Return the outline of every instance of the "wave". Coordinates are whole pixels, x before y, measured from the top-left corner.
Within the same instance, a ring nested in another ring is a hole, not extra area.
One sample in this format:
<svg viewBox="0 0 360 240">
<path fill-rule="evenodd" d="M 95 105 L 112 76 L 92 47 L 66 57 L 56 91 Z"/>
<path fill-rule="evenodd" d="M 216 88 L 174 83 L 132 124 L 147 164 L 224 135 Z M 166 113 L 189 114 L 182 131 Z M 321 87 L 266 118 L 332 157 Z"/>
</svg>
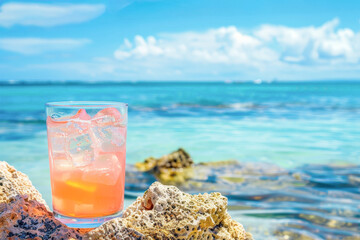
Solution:
<svg viewBox="0 0 360 240">
<path fill-rule="evenodd" d="M 343 106 L 336 103 L 331 104 L 297 103 L 266 103 L 244 102 L 236 102 L 232 103 L 209 104 L 193 103 L 176 103 L 166 106 L 130 106 L 129 109 L 130 111 L 147 112 L 168 112 L 180 110 L 185 110 L 191 112 L 223 112 L 221 113 L 232 112 L 230 113 L 248 111 L 259 112 L 272 111 L 270 112 L 279 111 L 286 111 L 296 113 L 300 111 L 321 112 L 335 111 L 356 112 L 356 113 L 360 112 L 360 107 L 356 106 Z"/>
<path fill-rule="evenodd" d="M 261 105 L 256 104 L 251 102 L 235 102 L 237 103 L 223 104 L 216 104 L 212 105 L 204 104 L 182 103 L 174 104 L 173 107 L 176 108 L 183 107 L 194 108 L 213 109 L 234 109 L 238 110 L 249 109 L 254 109 L 261 108 Z"/>
<path fill-rule="evenodd" d="M 126 84 L 136 84 L 136 82 L 130 81 L 119 82 L 109 81 L 102 81 L 98 82 L 90 81 L 67 80 L 50 81 L 46 81 L 40 80 L 35 81 L 15 80 L 9 80 L 3 81 L 5 80 L 1 81 L 0 82 L 0 86 L 55 86 L 59 85 L 64 86 L 85 85 L 111 85 L 115 84 L 119 85 Z"/>
<path fill-rule="evenodd" d="M 18 112 L 10 111 L 0 110 L 0 123 L 4 123 L 23 124 L 41 124 L 46 122 L 45 112 L 43 112 L 36 110 L 37 111 Z"/>
<path fill-rule="evenodd" d="M 190 103 L 175 103 L 168 106 L 158 106 L 154 107 L 146 106 L 135 106 L 129 107 L 130 110 L 139 111 L 166 111 L 180 109 L 192 109 L 196 110 L 203 109 L 211 109 L 234 109 L 238 110 L 249 109 L 256 109 L 261 107 L 262 106 L 249 102 L 243 102 L 245 103 L 238 102 L 240 103 L 220 104 L 212 104 Z"/>
<path fill-rule="evenodd" d="M 356 106 L 344 106 L 336 104 L 325 104 L 289 103 L 267 103 L 245 102 L 221 103 L 215 103 L 201 102 L 195 103 L 190 103 L 182 102 L 165 105 L 154 104 L 152 105 L 129 105 L 129 113 L 133 114 L 151 112 L 155 114 L 158 114 L 163 117 L 180 115 L 183 116 L 214 116 L 218 117 L 222 115 L 227 116 L 242 116 L 248 114 L 256 114 L 263 115 L 270 114 L 271 117 L 282 116 L 291 117 L 300 116 L 304 113 L 314 114 L 317 113 L 327 113 L 331 114 L 342 113 L 360 113 L 360 107 Z M 35 111 L 18 112 L 15 114 L 11 111 L 0 110 L 0 123 L 38 124 L 42 124 L 45 123 L 46 116 L 44 111 L 34 110 Z"/>
</svg>

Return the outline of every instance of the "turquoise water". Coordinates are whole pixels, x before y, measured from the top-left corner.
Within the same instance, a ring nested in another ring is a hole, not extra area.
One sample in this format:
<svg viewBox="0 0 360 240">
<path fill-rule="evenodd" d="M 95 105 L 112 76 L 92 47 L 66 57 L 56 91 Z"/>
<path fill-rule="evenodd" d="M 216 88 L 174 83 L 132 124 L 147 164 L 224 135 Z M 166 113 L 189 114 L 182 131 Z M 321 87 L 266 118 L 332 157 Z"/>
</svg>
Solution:
<svg viewBox="0 0 360 240">
<path fill-rule="evenodd" d="M 360 161 L 360 82 L 325 82 L 317 83 L 308 83 L 235 84 L 215 83 L 166 83 L 76 84 L 10 85 L 6 84 L 0 85 L 0 160 L 7 161 L 18 169 L 28 174 L 35 186 L 40 190 L 47 202 L 51 203 L 48 163 L 44 103 L 52 101 L 77 100 L 103 100 L 120 101 L 129 103 L 129 117 L 127 147 L 127 163 L 131 164 L 150 156 L 157 157 L 182 147 L 188 151 L 196 162 L 203 162 L 234 159 L 244 163 L 274 164 L 283 169 L 291 171 L 315 164 L 344 166 L 350 164 L 358 166 Z M 250 217 L 240 210 L 233 213 L 236 218 L 257 233 L 259 240 L 265 235 L 276 236 L 273 232 L 267 232 L 265 225 L 279 224 L 279 216 L 271 215 Z M 360 232 L 360 212 L 358 209 L 351 221 L 355 221 Z M 258 218 L 262 218 L 264 229 L 254 230 Z M 242 206 L 245 201 L 240 198 L 233 202 L 233 207 Z M 323 169 L 325 176 L 335 174 L 335 170 Z M 351 190 L 354 195 L 349 200 L 359 198 L 359 192 L 355 193 Z M 295 210 L 298 205 L 289 205 L 288 210 Z M 321 170 L 315 170 L 310 174 L 316 174 Z M 129 204 L 133 200 L 129 198 L 125 204 Z M 332 185 L 328 184 L 329 192 Z"/>
</svg>

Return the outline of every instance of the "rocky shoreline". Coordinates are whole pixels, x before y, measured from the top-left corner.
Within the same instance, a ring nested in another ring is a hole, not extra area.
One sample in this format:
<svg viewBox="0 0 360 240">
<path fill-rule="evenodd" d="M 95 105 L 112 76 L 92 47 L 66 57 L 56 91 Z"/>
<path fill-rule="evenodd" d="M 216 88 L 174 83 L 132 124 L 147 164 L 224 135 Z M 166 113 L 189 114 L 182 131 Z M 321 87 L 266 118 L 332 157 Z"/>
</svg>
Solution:
<svg viewBox="0 0 360 240">
<path fill-rule="evenodd" d="M 174 186 L 167 186 L 157 182 L 153 183 L 146 192 L 125 210 L 123 216 L 109 221 L 97 228 L 89 231 L 69 228 L 56 219 L 37 190 L 32 185 L 28 177 L 5 162 L 0 162 L 0 239 L 122 239 L 220 239 L 253 240 L 251 234 L 247 233 L 242 225 L 231 218 L 227 211 L 227 198 L 218 193 L 191 195 L 183 192 Z"/>
</svg>

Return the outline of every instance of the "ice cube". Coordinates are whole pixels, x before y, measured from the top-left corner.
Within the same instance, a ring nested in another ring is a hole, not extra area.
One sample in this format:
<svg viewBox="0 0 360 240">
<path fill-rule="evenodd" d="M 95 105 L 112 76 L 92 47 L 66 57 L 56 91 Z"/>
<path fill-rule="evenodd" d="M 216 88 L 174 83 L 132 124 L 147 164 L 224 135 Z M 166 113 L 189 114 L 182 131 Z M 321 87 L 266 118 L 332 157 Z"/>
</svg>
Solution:
<svg viewBox="0 0 360 240">
<path fill-rule="evenodd" d="M 71 161 L 65 156 L 66 157 L 60 158 L 53 158 L 53 162 L 54 170 L 58 172 L 62 172 L 62 173 L 71 171 L 73 169 L 73 165 Z"/>
<path fill-rule="evenodd" d="M 50 137 L 55 133 L 57 134 L 58 133 L 65 136 L 69 135 L 75 131 L 80 132 L 80 133 L 89 128 L 90 124 L 91 117 L 88 115 L 84 109 L 80 109 L 75 115 L 71 116 L 66 116 L 59 118 L 54 119 L 50 117 L 47 118 L 47 126 L 49 131 Z"/>
<path fill-rule="evenodd" d="M 91 213 L 95 210 L 95 208 L 94 204 L 89 204 L 81 203 L 77 203 L 79 204 L 75 204 L 74 209 L 74 211 L 75 215 L 79 215 Z"/>
<path fill-rule="evenodd" d="M 49 135 L 49 140 L 51 144 L 51 147 L 53 158 L 59 159 L 62 158 L 66 158 L 71 161 L 74 166 L 84 166 L 91 163 L 94 158 L 94 153 L 91 138 L 88 131 L 90 128 L 91 122 L 91 118 L 84 109 L 80 109 L 75 115 L 71 116 L 65 116 L 58 118 L 54 119 L 50 117 L 47 118 L 48 131 Z"/>
<path fill-rule="evenodd" d="M 91 118 L 91 116 L 87 114 L 86 110 L 85 109 L 81 109 L 76 113 L 78 114 L 76 114 L 72 117 L 70 118 L 73 119 L 88 120 L 92 119 Z"/>
<path fill-rule="evenodd" d="M 71 178 L 71 177 L 73 173 L 72 172 L 74 169 L 74 167 L 71 161 L 70 161 L 65 155 L 58 158 L 59 157 L 53 157 L 52 164 L 52 171 L 53 175 L 52 177 L 54 181 L 64 182 Z"/>
<path fill-rule="evenodd" d="M 124 127 L 118 127 L 109 125 L 104 127 L 98 126 L 94 126 L 91 130 L 93 134 L 96 145 L 102 152 L 116 152 L 120 151 L 122 146 L 125 144 L 126 128 Z"/>
<path fill-rule="evenodd" d="M 52 127 L 62 125 L 60 124 L 65 124 L 70 121 L 73 120 L 91 120 L 91 116 L 87 114 L 87 113 L 85 109 L 80 109 L 76 114 L 72 116 L 67 115 L 63 116 L 61 114 L 55 113 L 50 116 L 47 117 L 47 125 Z"/>
<path fill-rule="evenodd" d="M 58 209 L 62 210 L 66 208 L 67 206 L 71 206 L 69 205 L 65 205 L 64 200 L 62 197 L 57 197 L 59 196 L 52 195 L 52 199 L 53 205 L 54 210 L 58 210 Z"/>
<path fill-rule="evenodd" d="M 66 138 L 66 131 L 67 133 L 66 127 L 66 123 L 54 123 L 50 121 L 47 122 L 48 126 L 48 133 L 49 147 L 50 153 L 52 158 L 66 158 L 65 152 Z"/>
<path fill-rule="evenodd" d="M 67 123 L 67 131 L 70 133 L 77 132 L 81 134 L 82 133 L 87 131 L 90 127 L 91 123 L 91 119 L 90 115 L 88 115 L 84 109 L 80 109 L 74 116 L 70 117 L 69 121 Z"/>
<path fill-rule="evenodd" d="M 82 181 L 90 183 L 98 183 L 108 185 L 115 185 L 118 180 L 119 182 L 120 175 L 122 172 L 122 168 L 120 162 L 117 157 L 113 154 L 100 154 L 93 163 L 85 168 L 83 174 Z"/>
<path fill-rule="evenodd" d="M 61 129 L 53 128 L 49 130 L 49 139 L 51 143 L 51 149 L 53 154 L 62 153 L 64 152 L 65 148 L 65 144 L 66 136 L 65 132 L 61 131 Z"/>
<path fill-rule="evenodd" d="M 119 125 L 125 122 L 123 121 L 125 120 L 123 116 L 116 108 L 105 108 L 97 113 L 92 119 L 92 121 L 95 125 L 99 126 L 118 125 Z"/>
<path fill-rule="evenodd" d="M 68 136 L 73 134 L 77 134 L 81 135 L 87 133 L 90 128 L 90 121 L 73 120 L 67 123 L 67 129 L 66 131 Z"/>
<path fill-rule="evenodd" d="M 53 118 L 49 116 L 48 116 L 46 120 L 46 121 L 48 128 L 51 128 L 61 126 L 65 124 L 66 124 L 67 121 L 65 119 L 61 118 Z"/>
<path fill-rule="evenodd" d="M 74 133 L 66 138 L 66 152 L 67 158 L 71 160 L 74 166 L 79 167 L 85 166 L 90 164 L 93 162 L 94 158 L 94 151 L 92 141 L 90 136 L 89 133 L 80 134 L 76 133 Z"/>
</svg>

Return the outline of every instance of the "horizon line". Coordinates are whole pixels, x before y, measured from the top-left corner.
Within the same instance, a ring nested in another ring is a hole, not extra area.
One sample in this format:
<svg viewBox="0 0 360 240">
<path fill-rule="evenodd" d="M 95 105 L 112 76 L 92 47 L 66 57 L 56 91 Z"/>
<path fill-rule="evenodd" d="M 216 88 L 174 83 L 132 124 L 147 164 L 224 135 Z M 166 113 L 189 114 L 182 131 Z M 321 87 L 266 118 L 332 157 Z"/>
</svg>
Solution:
<svg viewBox="0 0 360 240">
<path fill-rule="evenodd" d="M 360 79 L 308 79 L 286 80 L 281 79 L 265 80 L 259 79 L 247 80 L 233 80 L 229 79 L 225 80 L 46 80 L 36 79 L 26 80 L 4 79 L 0 79 L 0 85 L 55 85 L 78 84 L 95 84 L 93 85 L 102 84 L 126 84 L 149 83 L 214 83 L 237 84 L 245 83 L 260 84 L 283 83 L 314 83 L 337 82 L 343 82 L 341 83 L 350 82 L 360 82 Z"/>
</svg>

